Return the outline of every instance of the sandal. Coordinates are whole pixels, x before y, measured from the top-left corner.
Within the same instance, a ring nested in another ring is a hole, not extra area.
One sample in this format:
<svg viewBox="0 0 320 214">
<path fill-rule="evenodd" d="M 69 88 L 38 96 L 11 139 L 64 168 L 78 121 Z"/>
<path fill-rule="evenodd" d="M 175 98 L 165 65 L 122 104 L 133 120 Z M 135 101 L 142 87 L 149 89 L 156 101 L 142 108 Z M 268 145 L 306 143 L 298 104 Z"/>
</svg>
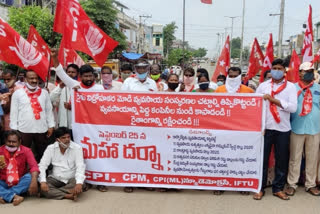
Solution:
<svg viewBox="0 0 320 214">
<path fill-rule="evenodd" d="M 280 191 L 276 193 L 273 193 L 273 195 L 283 200 L 290 200 L 290 197 L 286 195 L 283 191 Z"/>
<path fill-rule="evenodd" d="M 309 188 L 309 189 L 305 191 L 307 192 L 314 196 L 319 196 L 320 195 L 320 191 L 315 187 L 311 187 L 313 188 Z"/>
<path fill-rule="evenodd" d="M 97 185 L 97 190 L 99 190 L 101 192 L 107 192 L 108 190 L 107 186 Z"/>
<path fill-rule="evenodd" d="M 296 191 L 295 188 L 291 187 L 289 187 L 285 190 L 285 194 L 289 196 L 294 196 Z"/>
<path fill-rule="evenodd" d="M 92 185 L 87 183 L 86 182 L 83 188 L 83 192 L 85 192 L 92 188 Z"/>
<path fill-rule="evenodd" d="M 225 192 L 224 191 L 214 190 L 213 193 L 215 195 L 221 195 Z"/>
<path fill-rule="evenodd" d="M 256 200 L 261 200 L 263 197 L 265 193 L 264 191 L 260 191 L 259 193 L 255 193 L 253 196 L 253 199 Z"/>
<path fill-rule="evenodd" d="M 124 187 L 123 191 L 124 189 L 124 192 L 128 193 L 132 193 L 134 189 L 132 188 L 134 187 Z"/>
</svg>

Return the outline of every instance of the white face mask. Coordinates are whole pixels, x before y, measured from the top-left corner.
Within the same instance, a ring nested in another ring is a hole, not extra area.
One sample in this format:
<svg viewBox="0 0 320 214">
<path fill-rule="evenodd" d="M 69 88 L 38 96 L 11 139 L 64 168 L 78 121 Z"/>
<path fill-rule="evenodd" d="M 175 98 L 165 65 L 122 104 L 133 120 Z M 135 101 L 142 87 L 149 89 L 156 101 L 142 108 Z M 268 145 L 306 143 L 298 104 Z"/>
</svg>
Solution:
<svg viewBox="0 0 320 214">
<path fill-rule="evenodd" d="M 226 85 L 227 92 L 230 93 L 236 93 L 239 88 L 240 88 L 241 82 L 241 75 L 240 75 L 235 78 L 229 78 L 229 76 L 227 76 L 225 85 Z"/>
<path fill-rule="evenodd" d="M 67 149 L 68 148 L 70 144 L 66 144 L 62 143 L 59 139 L 58 141 L 59 145 L 64 149 Z"/>
<path fill-rule="evenodd" d="M 33 90 L 37 89 L 38 86 L 32 86 L 27 82 L 25 83 L 28 89 Z"/>
</svg>

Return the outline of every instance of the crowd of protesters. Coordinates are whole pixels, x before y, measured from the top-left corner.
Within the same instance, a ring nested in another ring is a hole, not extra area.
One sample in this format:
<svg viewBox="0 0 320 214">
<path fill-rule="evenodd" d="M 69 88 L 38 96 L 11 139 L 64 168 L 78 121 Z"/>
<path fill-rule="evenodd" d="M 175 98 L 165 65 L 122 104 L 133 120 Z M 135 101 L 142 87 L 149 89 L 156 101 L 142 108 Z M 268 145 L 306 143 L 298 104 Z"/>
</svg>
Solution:
<svg viewBox="0 0 320 214">
<path fill-rule="evenodd" d="M 192 68 L 184 68 L 182 75 L 171 72 L 162 72 L 161 66 L 157 64 L 150 64 L 147 60 L 141 59 L 134 64 L 123 64 L 118 75 L 108 66 L 102 67 L 99 76 L 90 65 L 84 65 L 79 68 L 76 64 L 71 64 L 64 68 L 59 64 L 56 49 L 51 54 L 56 75 L 56 84 L 48 85 L 41 81 L 36 73 L 32 71 L 21 71 L 17 73 L 1 66 L 0 98 L 1 102 L 0 108 L 2 145 L 0 149 L 0 204 L 11 203 L 16 206 L 21 203 L 27 193 L 53 199 L 67 199 L 76 200 L 81 193 L 92 186 L 85 183 L 85 164 L 81 147 L 77 143 L 72 141 L 71 106 L 70 96 L 72 91 L 80 89 L 91 91 L 100 90 L 150 92 L 171 92 L 182 93 L 187 92 L 210 93 L 255 93 L 262 94 L 267 103 L 264 142 L 264 151 L 262 189 L 259 193 L 254 194 L 254 199 L 259 200 L 264 196 L 264 189 L 269 185 L 268 178 L 270 153 L 275 160 L 273 180 L 271 184 L 273 195 L 287 201 L 295 193 L 299 180 L 303 177 L 306 192 L 319 197 L 320 192 L 317 186 L 320 180 L 319 162 L 320 124 L 320 87 L 315 78 L 314 64 L 304 62 L 300 67 L 300 81 L 294 84 L 286 80 L 286 65 L 282 59 L 277 59 L 272 62 L 272 69 L 264 74 L 265 81 L 259 85 L 251 79 L 247 84 L 243 84 L 243 75 L 239 67 L 230 67 L 226 76 L 219 75 L 216 82 L 212 82 L 206 69 L 200 68 L 196 71 Z M 100 185 L 96 188 L 103 192 L 107 191 L 107 187 Z M 133 192 L 133 187 L 125 187 L 124 192 Z M 215 191 L 214 194 L 221 194 L 221 191 Z M 161 192 L 167 189 L 156 189 Z M 300 166 L 304 159 L 304 167 Z"/>
</svg>

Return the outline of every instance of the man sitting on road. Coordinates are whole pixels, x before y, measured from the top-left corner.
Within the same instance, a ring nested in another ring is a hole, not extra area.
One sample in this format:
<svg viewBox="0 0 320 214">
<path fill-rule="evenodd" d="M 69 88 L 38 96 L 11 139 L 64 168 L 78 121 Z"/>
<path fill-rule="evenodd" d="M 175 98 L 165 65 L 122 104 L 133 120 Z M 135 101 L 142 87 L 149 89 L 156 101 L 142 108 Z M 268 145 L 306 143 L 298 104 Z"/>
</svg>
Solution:
<svg viewBox="0 0 320 214">
<path fill-rule="evenodd" d="M 48 146 L 43 156 L 39 165 L 40 170 L 40 174 L 39 178 L 41 185 L 41 194 L 47 198 L 60 200 L 63 199 L 77 200 L 78 195 L 82 193 L 84 180 L 85 180 L 85 165 L 83 157 L 82 147 L 75 143 L 71 141 L 71 137 L 69 128 L 63 127 L 59 127 L 55 132 L 56 141 L 53 145 Z M 47 177 L 45 172 L 50 164 L 53 166 L 52 173 Z"/>
<path fill-rule="evenodd" d="M 15 206 L 19 205 L 24 199 L 21 195 L 29 191 L 30 196 L 38 193 L 38 186 L 37 181 L 39 170 L 37 163 L 33 154 L 31 150 L 26 147 L 21 145 L 21 138 L 20 134 L 16 131 L 11 131 L 5 132 L 5 145 L 0 147 L 0 204 L 11 203 Z"/>
</svg>

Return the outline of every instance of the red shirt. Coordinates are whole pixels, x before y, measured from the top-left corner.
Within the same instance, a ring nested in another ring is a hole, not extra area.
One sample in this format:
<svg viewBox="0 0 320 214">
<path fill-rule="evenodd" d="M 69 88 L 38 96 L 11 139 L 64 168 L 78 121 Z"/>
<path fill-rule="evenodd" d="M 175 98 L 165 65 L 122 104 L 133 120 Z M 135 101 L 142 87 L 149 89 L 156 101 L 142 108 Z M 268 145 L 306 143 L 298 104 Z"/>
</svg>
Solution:
<svg viewBox="0 0 320 214">
<path fill-rule="evenodd" d="M 20 145 L 19 149 L 15 152 L 17 152 L 16 161 L 17 159 L 19 178 L 20 178 L 26 174 L 27 172 L 28 174 L 28 168 L 30 173 L 35 172 L 40 172 L 38 166 L 38 165 L 31 150 L 31 149 L 28 148 L 24 146 Z M 6 168 L 4 169 L 0 169 L 0 180 L 6 181 Z M 0 149 L 0 155 L 4 155 L 5 146 L 1 146 Z M 5 158 L 6 163 L 8 166 L 8 162 L 9 162 L 7 158 Z"/>
</svg>

